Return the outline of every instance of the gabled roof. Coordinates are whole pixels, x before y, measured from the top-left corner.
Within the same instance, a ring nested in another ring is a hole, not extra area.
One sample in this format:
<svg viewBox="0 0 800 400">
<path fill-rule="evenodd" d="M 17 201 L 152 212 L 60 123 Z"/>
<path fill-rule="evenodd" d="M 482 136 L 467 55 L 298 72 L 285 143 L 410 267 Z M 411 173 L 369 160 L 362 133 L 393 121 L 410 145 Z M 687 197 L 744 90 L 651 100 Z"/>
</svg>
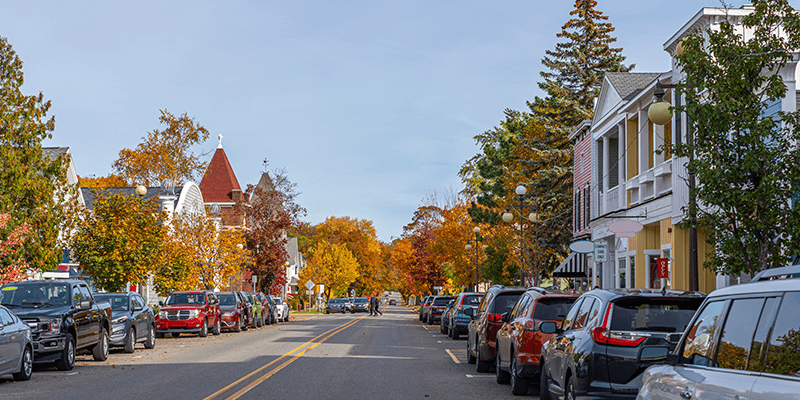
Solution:
<svg viewBox="0 0 800 400">
<path fill-rule="evenodd" d="M 85 202 L 85 206 L 89 209 L 93 209 L 93 205 L 95 198 L 95 192 L 101 193 L 112 192 L 133 196 L 137 196 L 136 191 L 136 187 L 81 187 L 80 191 L 83 196 Z M 166 193 L 164 191 L 161 187 L 147 187 L 147 192 L 143 197 L 146 201 L 155 197 L 157 201 L 160 196 Z M 175 187 L 174 194 L 176 196 L 175 200 L 176 204 L 184 187 Z"/>
<path fill-rule="evenodd" d="M 233 190 L 241 191 L 241 188 L 224 150 L 218 146 L 199 185 L 205 203 L 232 203 L 235 201 L 233 197 Z"/>
<path fill-rule="evenodd" d="M 662 75 L 662 73 L 635 73 L 613 72 L 607 72 L 605 75 L 611 84 L 620 96 L 624 102 L 636 96 L 640 91 Z"/>
</svg>

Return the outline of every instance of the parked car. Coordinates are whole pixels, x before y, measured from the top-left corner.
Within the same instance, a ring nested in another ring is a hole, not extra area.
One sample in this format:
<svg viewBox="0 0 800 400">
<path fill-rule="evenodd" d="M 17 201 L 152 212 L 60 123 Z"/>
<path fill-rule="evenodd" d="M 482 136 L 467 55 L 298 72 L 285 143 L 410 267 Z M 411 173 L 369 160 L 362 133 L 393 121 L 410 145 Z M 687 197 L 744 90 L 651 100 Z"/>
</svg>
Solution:
<svg viewBox="0 0 800 400">
<path fill-rule="evenodd" d="M 458 340 L 461 334 L 467 333 L 469 324 L 472 318 L 464 313 L 466 309 L 471 308 L 475 309 L 479 306 L 484 295 L 483 293 L 465 292 L 459 294 L 454 301 L 454 311 L 448 315 L 448 336 L 454 340 Z"/>
<path fill-rule="evenodd" d="M 270 314 L 268 315 L 270 320 L 269 324 L 276 323 L 278 320 L 278 312 L 279 312 L 277 303 L 274 300 L 271 295 L 265 295 L 265 297 L 270 305 Z"/>
<path fill-rule="evenodd" d="M 273 306 L 268 296 L 261 292 L 257 292 L 256 297 L 261 301 L 262 309 L 262 313 L 264 317 L 264 325 L 271 325 L 274 321 L 274 313 Z"/>
<path fill-rule="evenodd" d="M 369 300 L 365 297 L 356 297 L 353 302 L 353 308 L 351 311 L 352 313 L 359 312 L 369 312 Z"/>
<path fill-rule="evenodd" d="M 326 314 L 335 313 L 339 313 L 339 312 L 344 314 L 346 312 L 345 307 L 345 299 L 341 298 L 332 298 L 327 302 L 326 309 Z"/>
<path fill-rule="evenodd" d="M 123 347 L 124 353 L 134 353 L 136 343 L 143 343 L 145 348 L 150 349 L 155 348 L 155 317 L 152 309 L 138 293 L 129 292 L 121 293 L 100 293 L 93 295 L 97 301 L 104 301 L 110 304 L 112 313 L 111 318 L 111 331 L 109 343 L 113 347 Z"/>
<path fill-rule="evenodd" d="M 21 381 L 29 380 L 32 374 L 34 351 L 30 326 L 15 315 L 5 307 L 0 306 L 0 347 L 0 375 L 11 374 L 14 380 Z"/>
<path fill-rule="evenodd" d="M 277 309 L 276 313 L 276 317 L 277 321 L 288 322 L 289 318 L 289 307 L 285 300 L 280 297 L 276 296 L 272 296 Z"/>
<path fill-rule="evenodd" d="M 421 301 L 419 311 L 419 320 L 425 323 L 427 322 L 426 318 L 429 305 L 429 301 L 431 300 L 433 296 L 427 296 Z"/>
<path fill-rule="evenodd" d="M 448 302 L 444 311 L 441 316 L 440 321 L 440 333 L 447 334 L 449 321 L 448 318 L 449 315 L 452 311 L 454 307 L 454 303 L 455 299 Z"/>
<path fill-rule="evenodd" d="M 446 308 L 447 304 L 455 298 L 451 296 L 434 296 L 429 305 L 427 311 L 427 316 L 426 320 L 429 325 L 432 325 L 441 319 L 442 314 Z"/>
<path fill-rule="evenodd" d="M 252 316 L 250 324 L 250 328 L 257 328 L 263 326 L 264 324 L 265 315 L 263 313 L 263 308 L 260 299 L 257 299 L 253 293 L 249 293 L 243 292 L 242 294 L 247 302 L 250 304 L 252 312 Z"/>
<path fill-rule="evenodd" d="M 353 303 L 350 298 L 345 297 L 343 299 L 345 306 L 345 311 L 350 313 L 353 307 Z"/>
<path fill-rule="evenodd" d="M 182 333 L 195 333 L 202 337 L 207 337 L 209 330 L 216 336 L 221 332 L 221 317 L 219 309 L 219 302 L 213 291 L 201 291 L 176 291 L 171 293 L 161 305 L 156 321 L 156 333 L 159 338 L 169 333 L 174 337 L 178 337 Z"/>
<path fill-rule="evenodd" d="M 559 327 L 557 323 L 549 321 L 540 323 L 540 332 L 556 334 L 542 346 L 541 356 L 540 393 L 542 399 L 583 396 L 604 397 L 618 399 L 635 398 L 640 388 L 644 371 L 652 362 L 638 360 L 639 353 L 649 346 L 663 346 L 674 349 L 686 327 L 706 296 L 704 293 L 648 289 L 595 289 L 582 295 L 574 304 Z"/>
<path fill-rule="evenodd" d="M 4 284 L 0 289 L 3 295 L 0 304 L 8 308 L 20 319 L 30 326 L 34 353 L 34 363 L 54 362 L 59 370 L 71 370 L 74 366 L 76 351 L 81 350 L 90 350 L 95 361 L 104 361 L 108 358 L 111 309 L 109 303 L 96 301 L 92 295 L 86 282 L 82 280 L 49 280 L 41 281 L 28 281 Z"/>
<path fill-rule="evenodd" d="M 248 330 L 254 320 L 254 308 L 252 304 L 248 301 L 246 295 L 245 297 L 245 292 L 239 291 L 233 292 L 238 298 L 240 302 L 244 305 L 245 317 L 243 321 L 242 330 Z"/>
<path fill-rule="evenodd" d="M 529 382 L 539 382 L 541 351 L 542 344 L 548 341 L 553 336 L 538 330 L 540 324 L 545 321 L 561 322 L 579 295 L 578 293 L 535 287 L 531 287 L 518 300 L 512 311 L 501 315 L 501 319 L 504 323 L 497 334 L 496 347 L 496 379 L 498 383 L 503 384 L 510 383 L 512 394 L 520 397 L 528 392 Z"/>
<path fill-rule="evenodd" d="M 713 393 L 714 398 L 771 399 L 800 399 L 800 318 L 800 279 L 772 279 L 787 275 L 797 278 L 800 273 L 800 266 L 793 266 L 762 271 L 749 283 L 718 289 L 709 295 L 688 326 L 674 352 L 665 346 L 650 348 L 640 354 L 640 361 L 664 363 L 647 368 L 637 399 L 704 399 Z"/>
<path fill-rule="evenodd" d="M 232 292 L 221 292 L 217 294 L 219 301 L 221 320 L 221 330 L 232 330 L 236 332 L 240 332 L 248 327 L 247 323 L 248 319 L 247 315 L 248 311 L 247 305 L 242 300 L 240 296 Z"/>
<path fill-rule="evenodd" d="M 472 318 L 468 326 L 467 345 L 467 362 L 475 365 L 478 372 L 486 372 L 490 371 L 495 361 L 496 335 L 502 324 L 501 315 L 511 310 L 519 298 L 526 290 L 525 288 L 513 287 L 505 287 L 501 285 L 494 285 L 488 289 L 486 294 L 477 309 L 469 308 L 464 313 Z"/>
</svg>

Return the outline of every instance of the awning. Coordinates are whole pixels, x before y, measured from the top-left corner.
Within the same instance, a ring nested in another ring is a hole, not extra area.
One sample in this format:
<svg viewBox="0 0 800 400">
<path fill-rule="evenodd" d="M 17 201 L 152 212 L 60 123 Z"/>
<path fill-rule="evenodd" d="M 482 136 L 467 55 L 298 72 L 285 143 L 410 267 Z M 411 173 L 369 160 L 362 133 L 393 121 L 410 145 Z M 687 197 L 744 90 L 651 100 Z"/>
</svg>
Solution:
<svg viewBox="0 0 800 400">
<path fill-rule="evenodd" d="M 587 255 L 578 253 L 571 253 L 553 272 L 552 277 L 568 278 L 579 278 L 586 277 Z"/>
</svg>

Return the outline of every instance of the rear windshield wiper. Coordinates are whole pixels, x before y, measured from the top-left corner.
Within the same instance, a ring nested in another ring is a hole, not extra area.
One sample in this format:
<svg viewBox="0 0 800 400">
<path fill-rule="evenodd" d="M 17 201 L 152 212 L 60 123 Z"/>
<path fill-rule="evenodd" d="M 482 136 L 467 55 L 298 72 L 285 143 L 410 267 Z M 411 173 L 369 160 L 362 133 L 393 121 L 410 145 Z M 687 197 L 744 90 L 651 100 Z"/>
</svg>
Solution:
<svg viewBox="0 0 800 400">
<path fill-rule="evenodd" d="M 641 327 L 635 328 L 635 331 L 651 331 L 670 332 L 674 332 L 677 330 L 675 327 L 665 326 L 643 326 L 645 327 Z"/>
</svg>

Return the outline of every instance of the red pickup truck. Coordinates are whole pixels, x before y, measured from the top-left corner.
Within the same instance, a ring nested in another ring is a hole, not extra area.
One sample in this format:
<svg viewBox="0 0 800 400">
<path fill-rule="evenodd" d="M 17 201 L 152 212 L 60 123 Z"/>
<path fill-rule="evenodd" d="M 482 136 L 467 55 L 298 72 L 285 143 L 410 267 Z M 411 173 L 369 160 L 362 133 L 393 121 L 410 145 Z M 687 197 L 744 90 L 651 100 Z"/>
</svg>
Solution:
<svg viewBox="0 0 800 400">
<path fill-rule="evenodd" d="M 155 321 L 156 336 L 162 338 L 168 333 L 177 338 L 181 333 L 196 333 L 201 337 L 207 337 L 209 330 L 215 335 L 219 335 L 221 330 L 221 323 L 219 301 L 214 292 L 209 290 L 199 291 L 180 291 L 172 292 L 164 302 L 160 302 L 161 307 Z"/>
</svg>

